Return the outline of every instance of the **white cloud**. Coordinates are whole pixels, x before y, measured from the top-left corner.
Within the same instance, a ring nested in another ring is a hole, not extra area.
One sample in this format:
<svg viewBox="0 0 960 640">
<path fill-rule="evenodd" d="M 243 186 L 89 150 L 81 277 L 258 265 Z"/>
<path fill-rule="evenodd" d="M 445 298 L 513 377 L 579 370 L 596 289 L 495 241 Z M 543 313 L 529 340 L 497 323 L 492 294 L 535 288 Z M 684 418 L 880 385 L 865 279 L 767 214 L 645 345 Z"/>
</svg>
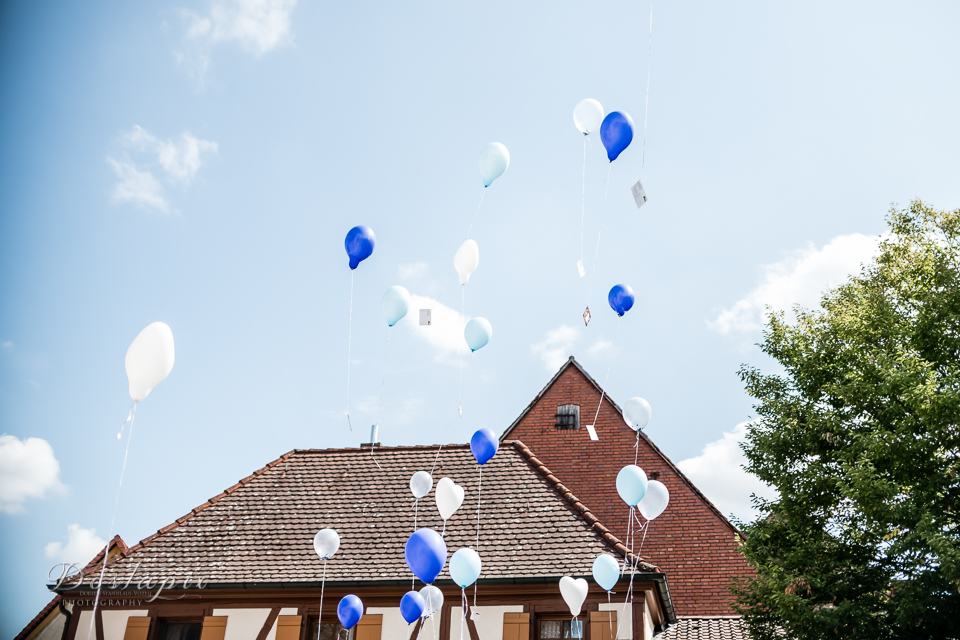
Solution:
<svg viewBox="0 0 960 640">
<path fill-rule="evenodd" d="M 45 546 L 45 554 L 47 558 L 53 559 L 59 563 L 64 563 L 68 564 L 77 563 L 80 568 L 84 566 L 105 548 L 106 541 L 96 535 L 96 529 L 85 529 L 76 524 L 70 524 L 67 529 L 67 543 L 57 542 L 51 542 Z"/>
<path fill-rule="evenodd" d="M 134 164 L 128 160 L 120 161 L 108 157 L 107 161 L 113 168 L 118 180 L 111 195 L 111 200 L 115 203 L 131 203 L 138 206 L 152 207 L 164 212 L 169 211 L 169 205 L 163 195 L 163 189 L 161 184 L 150 172 L 138 170 Z"/>
<path fill-rule="evenodd" d="M 470 317 L 461 318 L 459 311 L 453 309 L 432 298 L 411 294 L 411 301 L 410 310 L 405 318 L 399 323 L 413 332 L 416 337 L 422 340 L 435 350 L 435 360 L 451 363 L 459 362 L 458 355 L 469 353 L 463 334 L 465 325 Z M 419 309 L 431 309 L 431 326 L 419 326 Z"/>
<path fill-rule="evenodd" d="M 600 339 L 590 346 L 587 351 L 589 355 L 594 356 L 613 348 L 613 342 L 611 341 Z"/>
<path fill-rule="evenodd" d="M 43 498 L 50 492 L 64 491 L 64 487 L 59 478 L 60 466 L 49 443 L 41 438 L 31 437 L 23 440 L 11 435 L 1 435 L 0 440 L 0 512 L 15 513 L 23 511 L 23 503 L 29 498 Z"/>
<path fill-rule="evenodd" d="M 725 515 L 732 514 L 744 521 L 752 520 L 757 515 L 750 503 L 751 494 L 773 499 L 777 495 L 773 489 L 745 471 L 742 467 L 746 459 L 739 445 L 745 438 L 747 422 L 737 424 L 733 431 L 724 433 L 720 439 L 705 445 L 700 455 L 679 462 L 677 466 L 713 503 Z"/>
<path fill-rule="evenodd" d="M 160 140 L 136 124 L 131 131 L 123 136 L 124 144 L 156 157 L 157 161 L 171 180 L 185 185 L 191 183 L 201 166 L 201 153 L 218 153 L 218 146 L 216 142 L 199 139 L 187 132 L 183 133 L 180 141 Z"/>
<path fill-rule="evenodd" d="M 399 276 L 401 280 L 408 280 L 421 278 L 426 274 L 428 266 L 426 263 L 418 262 L 399 265 L 398 270 Z"/>
<path fill-rule="evenodd" d="M 531 345 L 531 353 L 539 357 L 548 371 L 555 372 L 559 369 L 572 353 L 573 347 L 579 336 L 577 329 L 569 325 L 563 324 L 556 328 L 548 331 L 543 341 Z"/>
<path fill-rule="evenodd" d="M 795 304 L 809 309 L 818 306 L 822 294 L 844 282 L 852 274 L 859 273 L 861 265 L 877 254 L 880 237 L 860 234 L 837 236 L 822 248 L 817 250 L 811 243 L 807 248 L 793 252 L 783 260 L 763 267 L 763 277 L 761 283 L 731 307 L 720 312 L 714 321 L 708 323 L 711 328 L 723 334 L 734 332 L 752 332 L 763 328 L 765 307 L 769 306 L 776 310 L 790 311 Z"/>
<path fill-rule="evenodd" d="M 292 41 L 290 16 L 298 0 L 213 0 L 208 13 L 201 14 L 188 10 L 180 11 L 186 25 L 184 40 L 190 51 L 175 52 L 178 63 L 188 65 L 201 80 L 209 66 L 210 52 L 214 45 L 227 42 L 236 42 L 258 57 L 282 45 Z"/>
<path fill-rule="evenodd" d="M 12 348 L 13 346 L 13 342 L 11 341 L 6 341 L 2 343 L 2 347 L 7 348 Z"/>
<path fill-rule="evenodd" d="M 182 133 L 179 140 L 164 140 L 158 138 L 136 124 L 130 131 L 121 135 L 119 140 L 124 152 L 120 160 L 108 156 L 107 161 L 112 167 L 119 181 L 114 188 L 111 199 L 116 203 L 129 202 L 139 206 L 152 207 L 164 212 L 169 211 L 170 206 L 165 196 L 162 182 L 154 175 L 153 170 L 160 172 L 167 182 L 185 187 L 193 181 L 201 167 L 203 154 L 216 154 L 219 150 L 216 142 L 199 139 L 188 132 Z"/>
</svg>

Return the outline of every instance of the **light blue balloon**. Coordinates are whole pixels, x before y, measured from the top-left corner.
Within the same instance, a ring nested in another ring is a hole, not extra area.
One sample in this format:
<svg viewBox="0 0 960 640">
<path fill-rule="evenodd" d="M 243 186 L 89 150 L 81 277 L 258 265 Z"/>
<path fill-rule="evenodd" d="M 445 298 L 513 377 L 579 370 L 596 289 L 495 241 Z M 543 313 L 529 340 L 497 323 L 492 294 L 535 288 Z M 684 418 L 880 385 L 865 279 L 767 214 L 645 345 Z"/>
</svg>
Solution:
<svg viewBox="0 0 960 640">
<path fill-rule="evenodd" d="M 622 499 L 626 502 L 628 506 L 634 507 L 642 500 L 646 492 L 648 481 L 645 472 L 639 467 L 635 465 L 629 465 L 622 468 L 617 477 L 616 484 L 617 490 Z"/>
<path fill-rule="evenodd" d="M 609 591 L 613 589 L 620 577 L 620 569 L 617 560 L 608 554 L 600 554 L 595 560 L 592 567 L 592 574 L 594 579 L 605 591 Z"/>
<path fill-rule="evenodd" d="M 477 317 L 470 320 L 465 326 L 464 335 L 466 342 L 472 351 L 477 351 L 488 343 L 492 336 L 492 327 L 489 321 L 482 317 Z"/>
<path fill-rule="evenodd" d="M 449 561 L 449 568 L 450 574 L 455 583 L 464 588 L 474 583 L 478 578 L 481 572 L 481 558 L 475 551 L 469 548 L 462 548 L 455 552 Z"/>
<path fill-rule="evenodd" d="M 491 142 L 483 148 L 479 157 L 479 167 L 484 186 L 487 187 L 507 170 L 510 162 L 510 157 L 507 148 L 502 144 L 498 142 Z"/>
<path fill-rule="evenodd" d="M 411 301 L 411 297 L 407 289 L 402 286 L 397 285 L 387 289 L 382 298 L 382 309 L 389 325 L 392 327 L 408 313 Z"/>
</svg>

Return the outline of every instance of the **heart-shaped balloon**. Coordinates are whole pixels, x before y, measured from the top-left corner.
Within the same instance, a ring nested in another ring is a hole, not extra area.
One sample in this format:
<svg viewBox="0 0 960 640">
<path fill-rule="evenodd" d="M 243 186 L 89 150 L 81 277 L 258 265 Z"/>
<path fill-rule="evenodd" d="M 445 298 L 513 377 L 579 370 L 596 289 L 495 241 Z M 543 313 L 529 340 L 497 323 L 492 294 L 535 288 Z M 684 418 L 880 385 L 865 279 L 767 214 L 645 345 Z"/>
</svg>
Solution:
<svg viewBox="0 0 960 640">
<path fill-rule="evenodd" d="M 569 576 L 565 576 L 561 578 L 559 585 L 562 597 L 568 606 L 572 615 L 575 617 L 581 613 L 582 606 L 588 593 L 589 586 L 586 580 L 581 578 L 575 579 Z"/>
<path fill-rule="evenodd" d="M 648 482 L 647 489 L 643 497 L 637 506 L 642 516 L 648 520 L 652 520 L 662 514 L 668 505 L 669 501 L 669 493 L 666 487 L 659 481 L 654 480 Z"/>
<path fill-rule="evenodd" d="M 462 504 L 464 499 L 464 490 L 461 486 L 457 485 L 449 478 L 443 478 L 437 483 L 435 494 L 436 503 L 442 519 L 446 522 L 457 511 Z"/>
</svg>

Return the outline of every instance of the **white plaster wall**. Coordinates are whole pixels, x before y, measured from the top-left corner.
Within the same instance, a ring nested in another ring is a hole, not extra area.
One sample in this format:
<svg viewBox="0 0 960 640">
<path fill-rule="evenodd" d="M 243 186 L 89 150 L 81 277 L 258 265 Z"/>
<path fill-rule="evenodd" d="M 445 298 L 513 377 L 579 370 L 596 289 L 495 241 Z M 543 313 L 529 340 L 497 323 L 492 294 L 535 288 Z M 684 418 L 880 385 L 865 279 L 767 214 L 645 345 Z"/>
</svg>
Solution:
<svg viewBox="0 0 960 640">
<path fill-rule="evenodd" d="M 268 607 L 257 609 L 214 609 L 213 616 L 228 616 L 224 640 L 256 640 L 257 636 L 265 623 L 271 611 Z"/>
<path fill-rule="evenodd" d="M 409 624 L 403 618 L 399 607 L 367 607 L 366 614 L 370 614 L 374 615 L 378 614 L 382 615 L 381 640 L 408 640 L 417 623 Z"/>
<path fill-rule="evenodd" d="M 644 640 L 652 640 L 654 635 L 654 627 L 649 605 L 645 600 L 644 605 Z"/>
<path fill-rule="evenodd" d="M 95 631 L 90 624 L 92 617 L 92 611 L 80 611 L 80 616 L 75 636 L 75 640 L 95 640 L 96 638 Z"/>
<path fill-rule="evenodd" d="M 424 621 L 424 624 L 418 637 L 421 639 L 439 640 L 440 634 L 441 614 L 437 613 L 430 618 Z"/>
<path fill-rule="evenodd" d="M 281 616 L 294 615 L 298 614 L 298 608 L 281 608 L 279 615 Z M 278 622 L 275 621 L 271 629 L 266 636 L 266 640 L 275 640 Z"/>
<path fill-rule="evenodd" d="M 617 619 L 617 628 L 620 630 L 617 634 L 617 640 L 632 640 L 633 636 L 632 631 L 632 605 L 620 603 L 620 605 L 614 602 L 609 604 L 603 602 L 599 606 L 599 611 L 616 611 Z"/>
<path fill-rule="evenodd" d="M 57 617 L 46 627 L 41 632 L 37 637 L 36 640 L 60 640 L 63 635 L 63 629 L 66 623 L 66 618 L 62 613 L 58 613 Z"/>
<path fill-rule="evenodd" d="M 148 610 L 111 611 L 103 610 L 102 617 L 104 636 L 104 640 L 123 640 L 125 633 L 128 618 L 134 616 L 148 616 Z"/>
<path fill-rule="evenodd" d="M 474 621 L 479 637 L 483 640 L 502 640 L 504 613 L 523 613 L 523 605 L 511 605 L 509 606 L 479 606 L 475 608 L 480 616 Z M 459 640 L 462 611 L 460 605 L 451 608 L 451 633 L 450 640 Z M 469 638 L 469 632 L 464 621 L 463 628 L 463 638 Z"/>
</svg>

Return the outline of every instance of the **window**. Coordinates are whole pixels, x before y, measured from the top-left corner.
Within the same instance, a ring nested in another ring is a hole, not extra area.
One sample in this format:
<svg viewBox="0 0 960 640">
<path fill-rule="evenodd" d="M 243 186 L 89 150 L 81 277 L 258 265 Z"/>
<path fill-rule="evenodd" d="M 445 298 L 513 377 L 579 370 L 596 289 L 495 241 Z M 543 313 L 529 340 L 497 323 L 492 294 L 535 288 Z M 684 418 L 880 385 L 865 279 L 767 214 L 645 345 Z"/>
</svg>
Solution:
<svg viewBox="0 0 960 640">
<path fill-rule="evenodd" d="M 554 619 L 538 619 L 538 633 L 537 638 L 545 640 L 560 639 L 579 638 L 583 638 L 583 622 L 578 620 Z"/>
<path fill-rule="evenodd" d="M 331 623 L 325 622 L 320 625 L 318 636 L 318 619 L 311 620 L 309 640 L 316 640 L 319 636 L 319 640 L 353 640 L 355 628 L 350 630 L 345 633 L 341 633 L 345 629 L 338 623 Z"/>
<path fill-rule="evenodd" d="M 161 624 L 160 640 L 200 640 L 203 626 L 203 622 L 175 621 L 163 621 Z"/>
<path fill-rule="evenodd" d="M 576 430 L 580 428 L 580 406 L 575 404 L 558 405 L 556 416 L 556 429 L 561 430 Z"/>
</svg>

